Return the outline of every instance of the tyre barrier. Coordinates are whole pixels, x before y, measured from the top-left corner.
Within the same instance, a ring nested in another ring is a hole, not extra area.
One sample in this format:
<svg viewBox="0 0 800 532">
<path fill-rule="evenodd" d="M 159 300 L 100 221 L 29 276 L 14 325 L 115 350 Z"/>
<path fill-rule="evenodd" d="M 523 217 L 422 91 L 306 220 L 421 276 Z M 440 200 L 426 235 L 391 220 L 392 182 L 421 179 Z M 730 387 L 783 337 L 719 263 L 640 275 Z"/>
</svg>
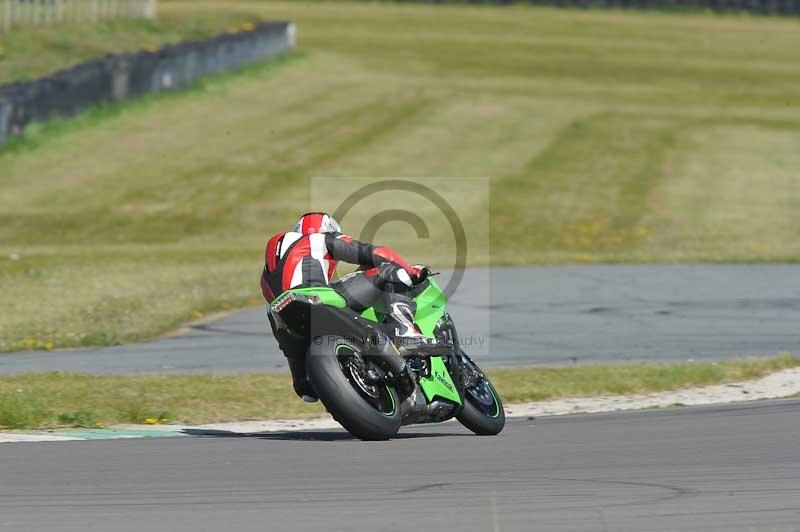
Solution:
<svg viewBox="0 0 800 532">
<path fill-rule="evenodd" d="M 204 77 L 257 62 L 286 53 L 294 47 L 295 24 L 288 22 L 266 22 L 255 25 L 245 25 L 242 30 L 199 41 L 188 41 L 159 48 L 152 48 L 129 54 L 111 54 L 29 82 L 18 82 L 0 86 L 0 146 L 13 136 L 21 135 L 28 124 L 59 116 L 70 116 L 102 103 L 118 101 L 138 97 L 148 93 L 181 89 Z"/>
</svg>

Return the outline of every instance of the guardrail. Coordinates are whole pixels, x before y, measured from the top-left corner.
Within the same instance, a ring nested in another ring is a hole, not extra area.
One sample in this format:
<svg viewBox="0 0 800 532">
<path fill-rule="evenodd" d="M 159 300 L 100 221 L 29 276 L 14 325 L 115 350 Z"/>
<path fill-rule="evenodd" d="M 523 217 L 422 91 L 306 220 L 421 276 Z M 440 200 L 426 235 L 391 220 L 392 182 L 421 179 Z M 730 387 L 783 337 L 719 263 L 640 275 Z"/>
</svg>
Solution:
<svg viewBox="0 0 800 532">
<path fill-rule="evenodd" d="M 257 25 L 245 24 L 240 31 L 200 41 L 193 41 L 127 54 L 108 55 L 30 82 L 14 83 L 0 86 L 0 147 L 11 136 L 21 134 L 30 122 L 46 120 L 55 116 L 73 115 L 98 104 L 138 97 L 147 93 L 180 89 L 203 77 L 281 55 L 295 46 L 295 28 L 292 22 L 267 22 Z"/>
<path fill-rule="evenodd" d="M 157 0 L 0 0 L 0 31 L 9 31 L 13 26 L 50 25 L 71 21 L 94 21 L 113 18 L 154 18 L 157 10 Z"/>
<path fill-rule="evenodd" d="M 737 12 L 767 15 L 792 16 L 800 16 L 800 0 L 394 0 L 400 2 L 444 4 L 467 4 L 510 5 L 521 4 L 576 8 L 615 8 L 672 11 L 711 10 L 717 12 Z"/>
</svg>

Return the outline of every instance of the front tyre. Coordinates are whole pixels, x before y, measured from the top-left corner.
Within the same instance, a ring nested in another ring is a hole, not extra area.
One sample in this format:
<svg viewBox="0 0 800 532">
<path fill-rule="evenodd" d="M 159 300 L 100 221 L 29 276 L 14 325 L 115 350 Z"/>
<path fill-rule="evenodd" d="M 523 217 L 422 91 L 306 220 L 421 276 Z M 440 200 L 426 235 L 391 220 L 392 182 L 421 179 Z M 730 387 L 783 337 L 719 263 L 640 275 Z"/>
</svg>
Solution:
<svg viewBox="0 0 800 532">
<path fill-rule="evenodd" d="M 460 423 L 477 435 L 496 435 L 503 430 L 505 423 L 505 415 L 501 399 L 490 381 L 479 368 L 466 354 L 462 352 L 462 377 L 464 381 L 464 398 L 463 407 L 457 417 Z"/>
<path fill-rule="evenodd" d="M 309 379 L 319 398 L 335 420 L 353 435 L 364 440 L 387 440 L 394 436 L 401 426 L 400 404 L 396 391 L 384 383 L 370 384 L 366 376 L 367 365 L 361 356 L 357 347 L 347 343 L 343 338 L 327 336 L 320 346 L 312 342 L 306 358 L 306 366 Z"/>
</svg>

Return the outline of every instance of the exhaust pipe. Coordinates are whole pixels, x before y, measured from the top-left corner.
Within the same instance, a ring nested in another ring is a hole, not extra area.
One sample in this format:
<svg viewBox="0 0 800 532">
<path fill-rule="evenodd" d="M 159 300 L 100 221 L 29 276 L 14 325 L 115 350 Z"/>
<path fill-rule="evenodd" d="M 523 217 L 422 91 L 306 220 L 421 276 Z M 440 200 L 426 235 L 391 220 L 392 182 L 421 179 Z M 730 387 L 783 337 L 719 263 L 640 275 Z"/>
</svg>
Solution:
<svg viewBox="0 0 800 532">
<path fill-rule="evenodd" d="M 400 354 L 387 335 L 376 335 L 371 340 L 371 348 L 367 354 L 376 358 L 383 362 L 395 377 L 399 377 L 405 371 L 406 361 Z"/>
</svg>

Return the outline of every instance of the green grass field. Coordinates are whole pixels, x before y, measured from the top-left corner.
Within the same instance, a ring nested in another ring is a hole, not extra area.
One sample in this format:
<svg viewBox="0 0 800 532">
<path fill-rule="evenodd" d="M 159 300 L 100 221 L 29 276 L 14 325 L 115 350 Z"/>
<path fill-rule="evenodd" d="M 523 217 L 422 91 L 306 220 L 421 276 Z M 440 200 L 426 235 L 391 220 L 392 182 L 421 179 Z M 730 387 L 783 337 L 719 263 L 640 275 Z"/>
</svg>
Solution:
<svg viewBox="0 0 800 532">
<path fill-rule="evenodd" d="M 170 422 L 193 424 L 226 421 L 314 417 L 326 415 L 320 404 L 309 405 L 295 397 L 288 374 L 256 373 L 224 376 L 217 375 L 102 376 L 50 373 L 0 377 L 0 428 L 35 428 L 65 426 L 104 426 L 121 423 Z M 579 396 L 616 395 L 663 391 L 759 378 L 773 372 L 798 366 L 800 362 L 789 355 L 769 358 L 690 364 L 597 366 L 503 370 L 487 372 L 506 404 Z"/>
<path fill-rule="evenodd" d="M 0 350 L 132 342 L 168 330 L 194 314 L 258 299 L 257 280 L 265 237 L 289 226 L 308 203 L 307 179 L 317 176 L 487 176 L 491 181 L 490 197 L 465 194 L 459 202 L 488 216 L 490 224 L 467 224 L 468 233 L 492 242 L 491 251 L 471 256 L 470 264 L 529 264 L 583 262 L 796 262 L 800 257 L 800 67 L 800 22 L 794 20 L 544 9 L 330 2 L 162 2 L 156 29 L 137 23 L 95 36 L 93 47 L 62 54 L 55 43 L 42 47 L 41 67 L 26 68 L 27 52 L 17 52 L 13 33 L 0 64 L 0 76 L 27 75 L 107 49 L 178 38 L 184 27 L 201 34 L 219 26 L 255 19 L 291 19 L 297 23 L 299 51 L 291 58 L 238 75 L 225 75 L 183 95 L 151 98 L 31 129 L 25 140 L 0 150 L 0 228 Z M 417 262 L 445 263 L 429 243 L 388 228 L 383 240 Z M 58 38 L 78 48 L 84 37 L 63 32 Z M 45 41 L 31 36 L 31 50 Z"/>
</svg>

